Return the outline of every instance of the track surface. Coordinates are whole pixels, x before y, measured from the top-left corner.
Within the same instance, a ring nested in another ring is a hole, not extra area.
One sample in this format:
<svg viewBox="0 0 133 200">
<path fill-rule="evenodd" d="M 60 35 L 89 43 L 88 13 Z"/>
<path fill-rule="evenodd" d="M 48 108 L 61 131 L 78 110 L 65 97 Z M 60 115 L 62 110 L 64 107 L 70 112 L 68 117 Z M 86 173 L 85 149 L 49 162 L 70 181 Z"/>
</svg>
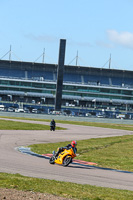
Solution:
<svg viewBox="0 0 133 200">
<path fill-rule="evenodd" d="M 103 128 L 92 127 L 72 125 L 58 124 L 56 125 L 69 129 L 67 130 L 62 130 L 53 132 L 47 131 L 22 131 L 14 130 L 0 130 L 0 172 L 14 173 L 19 173 L 26 176 L 42 178 L 49 179 L 53 179 L 61 181 L 65 181 L 83 184 L 87 184 L 105 187 L 120 189 L 133 190 L 133 173 L 125 173 L 95 168 L 93 167 L 88 168 L 80 166 L 71 165 L 68 167 L 64 167 L 56 165 L 50 165 L 48 160 L 21 153 L 15 150 L 16 147 L 22 146 L 26 146 L 31 144 L 55 142 L 63 141 L 78 140 L 84 139 L 95 138 L 107 137 L 124 135 L 133 134 L 131 131 L 119 130 Z M 29 123 L 50 124 L 46 122 L 41 122 L 18 120 L 13 121 L 23 121 Z"/>
</svg>

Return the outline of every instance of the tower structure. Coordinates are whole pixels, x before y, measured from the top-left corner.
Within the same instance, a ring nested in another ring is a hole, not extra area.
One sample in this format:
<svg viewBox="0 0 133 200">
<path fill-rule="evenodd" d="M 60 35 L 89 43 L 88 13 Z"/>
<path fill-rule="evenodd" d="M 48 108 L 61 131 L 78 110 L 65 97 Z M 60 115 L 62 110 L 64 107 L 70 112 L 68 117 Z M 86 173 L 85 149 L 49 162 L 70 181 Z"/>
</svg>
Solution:
<svg viewBox="0 0 133 200">
<path fill-rule="evenodd" d="M 64 66 L 65 56 L 66 40 L 64 39 L 60 39 L 59 55 L 58 61 L 57 76 L 56 92 L 55 107 L 55 111 L 59 111 L 61 110 L 62 96 L 62 92 L 63 80 Z"/>
</svg>

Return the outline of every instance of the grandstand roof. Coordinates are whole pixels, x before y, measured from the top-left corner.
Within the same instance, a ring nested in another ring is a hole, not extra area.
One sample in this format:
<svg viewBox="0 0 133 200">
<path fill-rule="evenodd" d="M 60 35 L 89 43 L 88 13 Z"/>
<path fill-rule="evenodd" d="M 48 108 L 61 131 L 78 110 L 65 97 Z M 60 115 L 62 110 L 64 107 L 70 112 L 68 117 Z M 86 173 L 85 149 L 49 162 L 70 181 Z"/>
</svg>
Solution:
<svg viewBox="0 0 133 200">
<path fill-rule="evenodd" d="M 114 69 L 104 68 L 100 68 L 88 66 L 88 67 L 83 66 L 65 65 L 64 68 L 64 72 L 67 72 L 81 74 L 88 74 L 93 75 L 93 74 L 101 76 L 101 75 L 118 77 L 122 76 L 121 77 L 125 76 L 128 77 L 133 77 L 133 71 L 127 70 Z M 23 70 L 33 69 L 40 70 L 55 71 L 56 73 L 58 64 L 39 63 L 31 62 L 14 61 L 4 60 L 0 60 L 0 68 L 6 68 L 10 67 L 11 68 L 15 68 Z"/>
</svg>

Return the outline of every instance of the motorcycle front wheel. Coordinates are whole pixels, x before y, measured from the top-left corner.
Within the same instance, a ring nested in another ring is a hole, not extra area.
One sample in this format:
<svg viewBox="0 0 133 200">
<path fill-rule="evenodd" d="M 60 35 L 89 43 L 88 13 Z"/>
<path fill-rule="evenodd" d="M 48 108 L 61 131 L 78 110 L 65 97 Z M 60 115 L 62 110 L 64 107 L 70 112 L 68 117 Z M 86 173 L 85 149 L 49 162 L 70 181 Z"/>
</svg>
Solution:
<svg viewBox="0 0 133 200">
<path fill-rule="evenodd" d="M 70 156 L 66 156 L 63 161 L 63 166 L 67 166 L 72 162 L 72 158 Z"/>
<path fill-rule="evenodd" d="M 49 161 L 50 164 L 55 164 L 55 158 L 52 156 Z"/>
</svg>

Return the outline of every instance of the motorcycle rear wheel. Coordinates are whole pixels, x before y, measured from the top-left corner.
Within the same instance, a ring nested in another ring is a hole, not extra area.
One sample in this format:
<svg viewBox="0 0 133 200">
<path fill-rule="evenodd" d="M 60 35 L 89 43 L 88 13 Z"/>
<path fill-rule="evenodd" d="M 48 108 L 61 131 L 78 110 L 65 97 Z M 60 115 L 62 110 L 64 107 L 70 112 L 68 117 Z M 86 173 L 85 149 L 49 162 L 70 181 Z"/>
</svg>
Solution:
<svg viewBox="0 0 133 200">
<path fill-rule="evenodd" d="M 63 166 L 67 166 L 72 162 L 72 158 L 70 156 L 66 156 L 63 161 Z"/>
<path fill-rule="evenodd" d="M 55 164 L 55 158 L 56 157 L 52 156 L 49 161 L 50 164 Z"/>
</svg>

